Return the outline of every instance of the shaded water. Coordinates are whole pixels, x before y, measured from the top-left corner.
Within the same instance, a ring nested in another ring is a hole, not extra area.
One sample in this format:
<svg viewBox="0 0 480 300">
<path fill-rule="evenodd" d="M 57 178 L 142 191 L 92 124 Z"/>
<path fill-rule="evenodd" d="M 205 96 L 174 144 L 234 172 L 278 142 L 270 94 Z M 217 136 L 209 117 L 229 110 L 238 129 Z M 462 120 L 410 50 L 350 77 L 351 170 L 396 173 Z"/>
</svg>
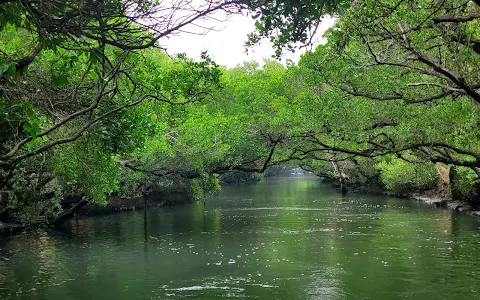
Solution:
<svg viewBox="0 0 480 300">
<path fill-rule="evenodd" d="M 480 299 L 480 219 L 424 205 L 420 203 L 381 196 L 349 195 L 343 198 L 336 192 L 314 179 L 300 177 L 271 180 L 253 185 L 230 185 L 203 203 L 148 211 L 146 225 L 141 211 L 73 221 L 59 231 L 28 233 L 0 240 L 0 299 L 222 299 L 230 297 L 266 299 Z"/>
</svg>

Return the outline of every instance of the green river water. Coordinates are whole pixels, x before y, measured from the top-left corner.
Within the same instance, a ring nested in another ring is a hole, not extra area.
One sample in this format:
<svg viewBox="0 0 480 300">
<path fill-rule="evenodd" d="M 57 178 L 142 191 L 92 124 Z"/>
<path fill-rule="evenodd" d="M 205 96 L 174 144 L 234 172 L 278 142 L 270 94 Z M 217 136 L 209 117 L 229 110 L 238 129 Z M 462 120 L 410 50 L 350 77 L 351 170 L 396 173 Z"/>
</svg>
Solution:
<svg viewBox="0 0 480 300">
<path fill-rule="evenodd" d="M 227 298 L 284 299 L 480 299 L 480 219 L 433 207 L 418 202 L 379 196 L 349 194 L 345 197 L 315 179 L 300 177 L 269 180 L 255 184 L 226 186 L 218 193 L 201 202 L 190 205 L 149 210 L 145 224 L 143 211 L 128 212 L 99 217 L 73 220 L 60 230 L 38 231 L 0 239 L 0 299 L 223 299 Z"/>
</svg>

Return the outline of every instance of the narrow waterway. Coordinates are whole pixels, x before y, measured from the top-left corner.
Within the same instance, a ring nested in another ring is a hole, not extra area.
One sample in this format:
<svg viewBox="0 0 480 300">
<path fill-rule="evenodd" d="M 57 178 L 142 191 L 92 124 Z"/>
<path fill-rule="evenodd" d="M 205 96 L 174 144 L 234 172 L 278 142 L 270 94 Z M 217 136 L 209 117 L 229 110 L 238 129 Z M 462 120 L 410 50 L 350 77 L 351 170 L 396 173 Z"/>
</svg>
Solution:
<svg viewBox="0 0 480 300">
<path fill-rule="evenodd" d="M 145 224 L 143 212 L 128 212 L 101 217 L 73 220 L 60 231 L 42 231 L 0 239 L 0 299 L 220 299 L 229 298 L 281 299 L 480 299 L 480 219 L 428 206 L 418 202 L 379 196 L 349 194 L 343 197 L 326 185 L 313 178 L 294 177 L 264 181 L 256 184 L 227 186 L 204 202 L 178 207 L 149 210 Z"/>
</svg>

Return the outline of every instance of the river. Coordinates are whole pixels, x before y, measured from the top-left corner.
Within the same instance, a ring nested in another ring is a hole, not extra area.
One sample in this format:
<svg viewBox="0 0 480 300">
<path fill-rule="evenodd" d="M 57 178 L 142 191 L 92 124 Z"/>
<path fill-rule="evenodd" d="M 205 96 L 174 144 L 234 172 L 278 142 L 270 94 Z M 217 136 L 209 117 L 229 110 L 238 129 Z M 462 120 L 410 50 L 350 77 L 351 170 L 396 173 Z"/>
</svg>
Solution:
<svg viewBox="0 0 480 300">
<path fill-rule="evenodd" d="M 0 240 L 0 299 L 223 299 L 227 298 L 284 299 L 480 299 L 480 220 L 474 217 L 428 206 L 419 202 L 379 196 L 349 194 L 344 197 L 316 179 L 298 176 L 284 179 L 271 179 L 255 184 L 231 185 L 202 202 L 176 207 L 149 210 L 145 224 L 143 211 L 125 212 L 106 216 L 73 220 L 60 229 L 25 233 Z"/>
</svg>

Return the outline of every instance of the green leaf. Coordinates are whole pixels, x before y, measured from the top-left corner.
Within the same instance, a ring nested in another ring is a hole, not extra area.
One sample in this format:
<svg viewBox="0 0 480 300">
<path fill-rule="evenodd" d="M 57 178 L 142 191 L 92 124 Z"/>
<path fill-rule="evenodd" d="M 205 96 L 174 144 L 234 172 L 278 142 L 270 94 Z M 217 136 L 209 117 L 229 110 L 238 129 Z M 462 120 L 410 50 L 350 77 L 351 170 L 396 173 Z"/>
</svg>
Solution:
<svg viewBox="0 0 480 300">
<path fill-rule="evenodd" d="M 57 86 L 64 85 L 68 83 L 68 77 L 64 74 L 52 74 L 52 81 L 55 86 Z"/>
<path fill-rule="evenodd" d="M 28 122 L 24 123 L 23 127 L 26 132 L 29 133 L 31 137 L 36 138 L 37 134 L 41 131 L 41 128 L 39 122 L 36 120 L 32 122 Z"/>
</svg>

